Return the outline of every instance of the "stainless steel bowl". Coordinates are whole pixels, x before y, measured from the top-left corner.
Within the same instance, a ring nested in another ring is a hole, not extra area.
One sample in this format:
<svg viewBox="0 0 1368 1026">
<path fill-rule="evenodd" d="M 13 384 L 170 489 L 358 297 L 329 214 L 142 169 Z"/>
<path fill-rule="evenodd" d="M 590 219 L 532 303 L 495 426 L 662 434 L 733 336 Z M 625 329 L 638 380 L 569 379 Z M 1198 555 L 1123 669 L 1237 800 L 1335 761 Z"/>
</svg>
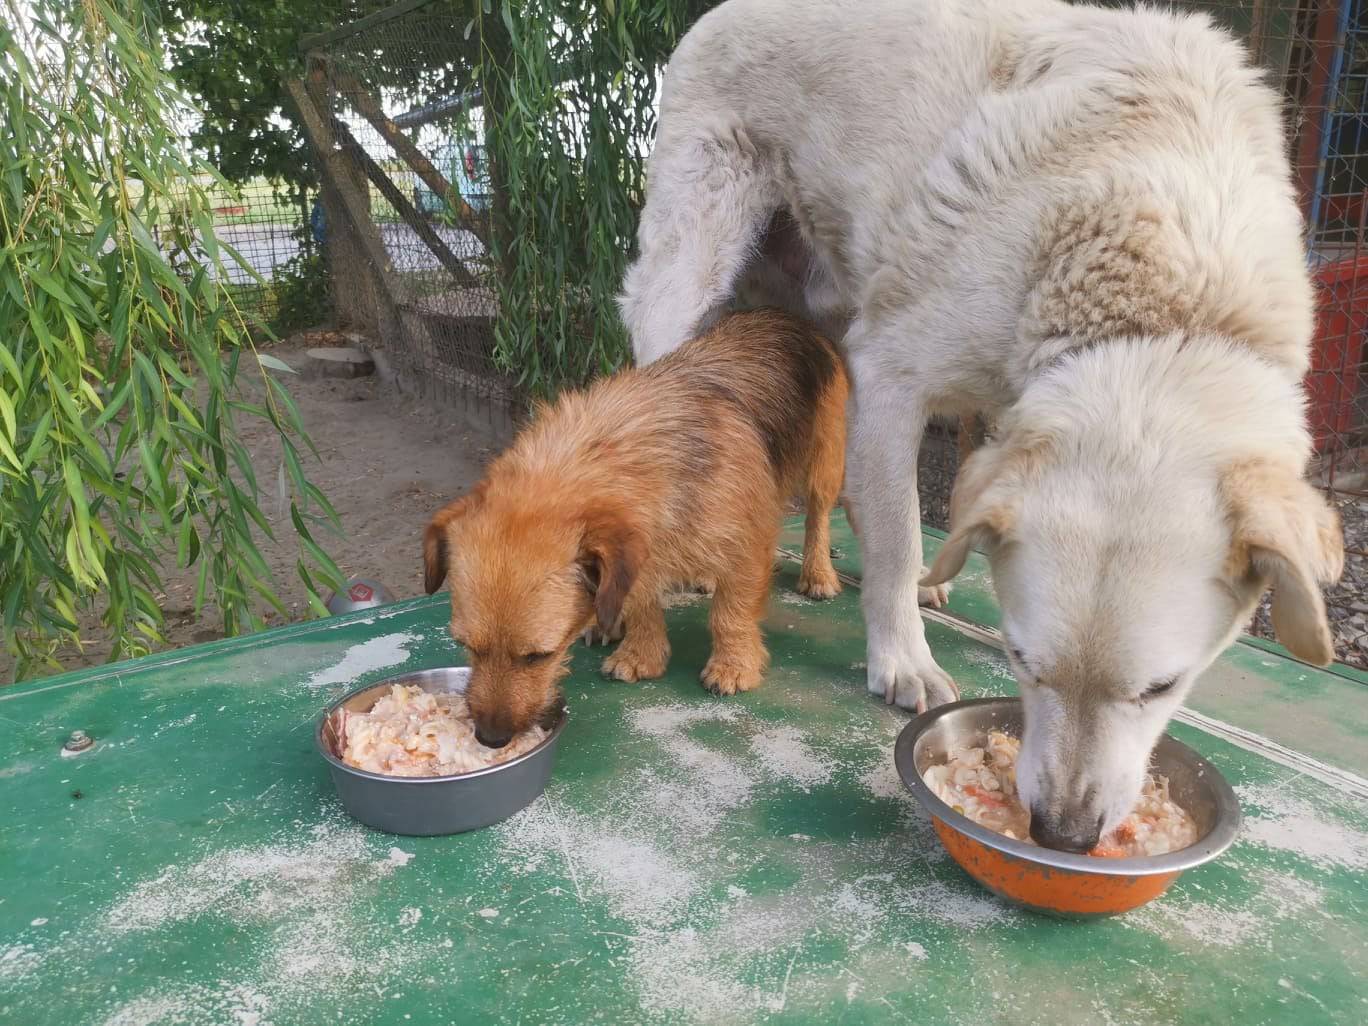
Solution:
<svg viewBox="0 0 1368 1026">
<path fill-rule="evenodd" d="M 1190 748 L 1165 733 L 1151 755 L 1151 770 L 1168 777 L 1172 797 L 1195 818 L 1200 840 L 1186 848 L 1160 856 L 1131 858 L 1101 858 L 1043 848 L 1009 838 L 977 824 L 940 800 L 922 780 L 923 771 L 944 759 L 951 747 L 982 742 L 993 727 L 1019 737 L 1023 728 L 1023 709 L 1018 698 L 990 698 L 957 702 L 931 710 L 907 724 L 895 745 L 895 763 L 902 780 L 932 816 L 943 844 L 968 872 L 995 892 L 1028 908 L 1063 915 L 1107 915 L 1128 910 L 1161 894 L 1181 872 L 1214 859 L 1228 848 L 1238 833 L 1242 815 L 1235 795 L 1218 770 Z"/>
<path fill-rule="evenodd" d="M 390 833 L 415 836 L 445 835 L 477 829 L 501 821 L 524 808 L 543 792 L 552 772 L 558 741 L 567 719 L 563 707 L 548 735 L 536 748 L 504 763 L 460 774 L 434 777 L 395 777 L 367 772 L 345 764 L 340 757 L 336 714 L 341 710 L 366 712 L 395 685 L 416 685 L 433 694 L 463 693 L 469 679 L 469 667 L 452 667 L 411 672 L 354 690 L 329 706 L 316 724 L 316 741 L 319 752 L 327 762 L 336 790 L 349 814 L 368 826 Z"/>
</svg>

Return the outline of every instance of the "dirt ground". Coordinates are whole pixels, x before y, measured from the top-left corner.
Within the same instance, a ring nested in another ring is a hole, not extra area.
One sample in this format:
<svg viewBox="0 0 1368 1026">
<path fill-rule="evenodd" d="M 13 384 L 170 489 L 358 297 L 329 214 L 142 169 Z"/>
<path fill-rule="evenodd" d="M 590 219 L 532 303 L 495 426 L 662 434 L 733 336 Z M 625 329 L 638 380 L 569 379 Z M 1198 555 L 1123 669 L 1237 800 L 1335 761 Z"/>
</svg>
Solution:
<svg viewBox="0 0 1368 1026">
<path fill-rule="evenodd" d="M 278 373 L 290 390 L 323 460 L 306 459 L 305 471 L 337 508 L 346 535 L 338 538 L 316 528 L 315 536 L 345 572 L 379 580 L 396 599 L 422 595 L 421 534 L 432 513 L 473 484 L 500 444 L 494 427 L 480 431 L 477 416 L 401 394 L 375 376 L 345 380 Z M 300 551 L 290 522 L 288 500 L 282 508 L 273 490 L 280 464 L 279 447 L 271 427 L 243 419 L 244 443 L 252 454 L 257 477 L 265 491 L 260 506 L 276 532 L 275 541 L 259 538 L 262 553 L 275 575 L 278 593 L 295 619 L 308 617 L 305 590 L 294 569 Z M 165 636 L 171 649 L 223 637 L 218 612 L 209 608 L 197 619 L 192 608 L 197 566 L 184 572 L 169 567 L 164 573 Z M 107 662 L 109 648 L 91 617 L 84 651 L 68 650 L 58 656 L 66 670 Z M 344 344 L 335 339 L 304 334 L 272 348 L 268 352 L 297 369 L 304 369 L 309 346 Z M 0 684 L 10 681 L 12 666 L 8 653 L 0 652 Z M 283 619 L 272 611 L 267 622 L 278 623 Z M 247 392 L 260 394 L 255 381 Z"/>
</svg>

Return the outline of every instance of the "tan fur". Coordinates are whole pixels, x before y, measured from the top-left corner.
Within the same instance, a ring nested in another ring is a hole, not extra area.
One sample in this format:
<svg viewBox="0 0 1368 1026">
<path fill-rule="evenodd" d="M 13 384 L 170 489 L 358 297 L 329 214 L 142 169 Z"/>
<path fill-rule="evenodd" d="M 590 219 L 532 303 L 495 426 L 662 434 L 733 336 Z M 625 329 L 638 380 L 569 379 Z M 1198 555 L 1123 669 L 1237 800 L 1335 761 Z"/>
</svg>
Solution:
<svg viewBox="0 0 1368 1026">
<path fill-rule="evenodd" d="M 958 469 L 950 502 L 951 531 L 921 582 L 923 586 L 942 585 L 954 578 L 962 568 L 971 550 L 978 548 L 988 550 L 1009 539 L 1015 519 L 1015 500 L 1028 478 L 1037 471 L 1049 448 L 1049 439 L 1029 431 L 1017 431 L 1002 440 L 974 448 Z"/>
<path fill-rule="evenodd" d="M 704 581 L 716 587 L 709 621 L 714 645 L 701 680 L 717 694 L 754 689 L 761 681 L 769 660 L 760 632 L 784 504 L 795 494 L 806 500 L 807 528 L 800 589 L 817 598 L 831 597 L 841 589 L 830 560 L 828 519 L 843 484 L 846 376 L 836 349 L 804 322 L 772 310 L 734 315 L 666 360 L 616 375 L 543 407 L 472 493 L 436 514 L 424 537 L 425 576 L 429 594 L 449 577 L 452 595 L 451 634 L 468 649 L 472 665 L 469 705 L 485 736 L 511 735 L 553 709 L 570 645 L 588 628 L 623 641 L 603 663 L 604 673 L 628 682 L 663 675 L 671 655 L 660 600 L 671 589 Z"/>
<path fill-rule="evenodd" d="M 1277 636 L 1295 656 L 1316 665 L 1328 665 L 1334 658 L 1333 641 L 1325 613 L 1321 586 L 1338 580 L 1343 568 L 1342 536 L 1337 512 L 1292 469 L 1276 466 L 1267 460 L 1238 464 L 1226 472 L 1221 486 L 1234 527 L 1232 547 L 1226 570 L 1231 580 L 1260 594 L 1271 585 L 1273 589 L 1271 616 Z"/>
</svg>

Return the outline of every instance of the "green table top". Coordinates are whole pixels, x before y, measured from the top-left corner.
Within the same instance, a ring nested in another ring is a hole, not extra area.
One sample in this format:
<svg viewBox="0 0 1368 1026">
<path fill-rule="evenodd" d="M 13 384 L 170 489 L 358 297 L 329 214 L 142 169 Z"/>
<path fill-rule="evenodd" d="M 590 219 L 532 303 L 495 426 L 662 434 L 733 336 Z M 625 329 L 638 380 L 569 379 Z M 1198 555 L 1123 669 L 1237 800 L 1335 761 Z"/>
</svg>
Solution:
<svg viewBox="0 0 1368 1026">
<path fill-rule="evenodd" d="M 461 660 L 447 634 L 444 596 L 0 690 L 0 1024 L 132 1024 L 778 1023 L 1353 1023 L 1368 1021 L 1368 790 L 1363 778 L 1368 692 L 1355 674 L 1315 672 L 1268 648 L 1239 645 L 1221 661 L 1173 733 L 1208 756 L 1238 789 L 1247 818 L 1241 838 L 1223 859 L 1183 876 L 1162 900 L 1121 918 L 1083 923 L 1052 921 L 1014 910 L 983 891 L 948 859 L 891 766 L 892 741 L 908 717 L 865 694 L 863 631 L 854 589 L 823 605 L 796 596 L 791 565 L 779 575 L 767 627 L 774 668 L 761 690 L 735 699 L 713 699 L 696 682 L 707 651 L 706 600 L 679 603 L 669 616 L 674 658 L 666 680 L 632 686 L 599 679 L 601 651 L 580 650 L 566 688 L 571 712 L 551 787 L 528 811 L 492 829 L 446 838 L 403 838 L 373 833 L 347 819 L 336 800 L 310 731 L 321 705 L 361 681 Z M 954 596 L 949 617 L 928 626 L 933 649 L 970 695 L 1012 692 L 1011 674 L 990 636 L 995 614 L 977 561 Z M 77 727 L 99 739 L 92 751 L 64 759 L 59 745 Z M 836 545 L 855 550 L 842 527 Z"/>
</svg>

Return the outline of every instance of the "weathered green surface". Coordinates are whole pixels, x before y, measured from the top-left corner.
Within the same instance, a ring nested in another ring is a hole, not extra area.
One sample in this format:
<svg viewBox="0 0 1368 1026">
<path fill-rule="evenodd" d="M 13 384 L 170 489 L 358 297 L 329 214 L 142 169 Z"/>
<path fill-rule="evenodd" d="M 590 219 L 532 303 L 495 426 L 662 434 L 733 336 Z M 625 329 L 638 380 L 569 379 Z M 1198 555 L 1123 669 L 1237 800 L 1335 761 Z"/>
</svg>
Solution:
<svg viewBox="0 0 1368 1026">
<path fill-rule="evenodd" d="M 892 741 L 907 717 L 865 695 L 857 595 L 818 606 L 792 594 L 793 570 L 783 572 L 768 621 L 775 670 L 762 690 L 738 699 L 715 700 L 695 684 L 708 647 L 703 601 L 670 614 L 675 657 L 668 680 L 633 687 L 598 679 L 600 652 L 581 651 L 567 690 L 572 712 L 552 789 L 526 813 L 499 827 L 461 837 L 414 839 L 373 834 L 349 822 L 336 803 L 310 733 L 318 708 L 357 681 L 457 660 L 440 600 L 403 604 L 375 616 L 336 620 L 0 691 L 0 1024 L 31 1024 L 775 1022 L 1048 1023 L 1360 1023 L 1368 1019 L 1368 803 L 1296 767 L 1181 724 L 1173 732 L 1205 753 L 1237 785 L 1249 820 L 1241 841 L 1220 862 L 1186 875 L 1162 901 L 1123 918 L 1077 925 L 1020 914 L 987 895 L 946 859 L 891 768 Z M 1362 739 L 1366 721 L 1363 687 L 1259 653 L 1236 652 L 1239 671 L 1289 693 L 1301 673 L 1319 697 L 1343 685 L 1338 728 Z M 930 641 L 970 695 L 1012 690 L 998 652 L 936 623 Z M 81 757 L 59 758 L 59 744 L 72 728 L 86 728 L 100 743 Z M 986 602 L 971 580 L 955 603 Z M 1287 703 L 1283 718 L 1293 731 L 1302 706 Z"/>
</svg>

